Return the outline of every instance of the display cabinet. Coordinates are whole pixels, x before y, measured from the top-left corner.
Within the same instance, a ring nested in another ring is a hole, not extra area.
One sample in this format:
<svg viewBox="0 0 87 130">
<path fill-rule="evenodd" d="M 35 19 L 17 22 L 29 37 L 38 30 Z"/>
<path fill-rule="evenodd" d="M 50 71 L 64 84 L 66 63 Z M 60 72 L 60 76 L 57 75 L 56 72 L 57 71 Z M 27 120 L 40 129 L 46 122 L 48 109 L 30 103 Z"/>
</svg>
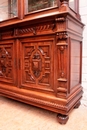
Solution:
<svg viewBox="0 0 87 130">
<path fill-rule="evenodd" d="M 29 104 L 48 110 L 55 112 L 58 114 L 57 118 L 60 124 L 65 124 L 69 118 L 69 114 L 73 108 L 79 107 L 81 98 L 83 93 L 81 84 L 82 54 L 82 37 L 83 25 L 80 18 L 78 0 L 36 0 L 3 0 L 3 2 L 0 2 L 0 12 L 2 12 L 0 15 L 0 95 L 23 102 Z"/>
</svg>

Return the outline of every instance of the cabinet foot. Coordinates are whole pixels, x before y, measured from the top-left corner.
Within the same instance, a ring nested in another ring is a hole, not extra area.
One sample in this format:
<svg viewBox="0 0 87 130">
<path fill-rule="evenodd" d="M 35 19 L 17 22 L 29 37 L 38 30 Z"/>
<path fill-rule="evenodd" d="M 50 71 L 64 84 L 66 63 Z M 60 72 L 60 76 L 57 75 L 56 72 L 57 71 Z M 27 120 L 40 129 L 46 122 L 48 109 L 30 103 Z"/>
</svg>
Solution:
<svg viewBox="0 0 87 130">
<path fill-rule="evenodd" d="M 69 116 L 67 115 L 58 114 L 57 117 L 59 123 L 62 124 L 66 124 L 67 120 L 68 122 Z"/>
<path fill-rule="evenodd" d="M 80 101 L 79 101 L 74 108 L 76 109 L 77 107 L 78 109 L 81 103 Z"/>
</svg>

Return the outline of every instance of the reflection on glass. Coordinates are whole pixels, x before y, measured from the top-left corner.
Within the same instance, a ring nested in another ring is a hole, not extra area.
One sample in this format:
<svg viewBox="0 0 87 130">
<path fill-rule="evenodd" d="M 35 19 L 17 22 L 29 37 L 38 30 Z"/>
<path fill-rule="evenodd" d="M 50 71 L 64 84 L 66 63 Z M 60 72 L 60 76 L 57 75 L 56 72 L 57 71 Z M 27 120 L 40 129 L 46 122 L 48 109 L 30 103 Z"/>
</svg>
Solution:
<svg viewBox="0 0 87 130">
<path fill-rule="evenodd" d="M 1 0 L 3 1 L 0 0 L 0 21 L 6 20 L 7 19 L 12 18 L 17 16 L 17 0 Z"/>
<path fill-rule="evenodd" d="M 57 0 L 28 0 L 28 12 L 30 12 L 42 9 L 50 7 L 53 7 L 57 5 Z"/>
<path fill-rule="evenodd" d="M 69 0 L 69 5 L 75 12 L 75 0 Z"/>
</svg>

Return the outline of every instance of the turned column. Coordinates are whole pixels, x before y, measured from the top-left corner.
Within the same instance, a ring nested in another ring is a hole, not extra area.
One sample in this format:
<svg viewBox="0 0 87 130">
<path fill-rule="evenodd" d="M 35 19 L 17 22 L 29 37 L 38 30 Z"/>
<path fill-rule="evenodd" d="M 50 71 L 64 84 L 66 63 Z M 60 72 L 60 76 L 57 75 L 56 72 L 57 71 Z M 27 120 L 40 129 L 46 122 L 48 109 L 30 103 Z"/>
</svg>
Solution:
<svg viewBox="0 0 87 130">
<path fill-rule="evenodd" d="M 69 0 L 60 0 L 60 4 L 61 2 L 59 10 L 60 12 L 64 11 L 68 11 L 69 7 Z"/>
<path fill-rule="evenodd" d="M 69 2 L 69 0 L 60 0 L 61 4 L 68 4 Z"/>
</svg>

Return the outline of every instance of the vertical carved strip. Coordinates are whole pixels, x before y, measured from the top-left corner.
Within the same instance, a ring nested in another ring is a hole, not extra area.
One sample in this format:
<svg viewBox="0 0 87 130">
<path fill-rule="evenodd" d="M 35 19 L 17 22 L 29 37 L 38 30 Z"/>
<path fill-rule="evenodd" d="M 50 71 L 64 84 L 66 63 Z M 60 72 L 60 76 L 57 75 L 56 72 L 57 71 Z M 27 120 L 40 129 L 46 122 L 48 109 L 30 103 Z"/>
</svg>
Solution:
<svg viewBox="0 0 87 130">
<path fill-rule="evenodd" d="M 57 82 L 58 80 L 57 92 L 57 96 L 60 97 L 66 97 L 67 95 L 67 48 L 68 50 L 67 38 L 68 34 L 65 32 L 61 32 L 63 33 L 57 33 L 57 45 L 56 43 L 57 47 L 57 56 L 58 60 L 57 58 L 58 68 L 58 77 Z"/>
</svg>

